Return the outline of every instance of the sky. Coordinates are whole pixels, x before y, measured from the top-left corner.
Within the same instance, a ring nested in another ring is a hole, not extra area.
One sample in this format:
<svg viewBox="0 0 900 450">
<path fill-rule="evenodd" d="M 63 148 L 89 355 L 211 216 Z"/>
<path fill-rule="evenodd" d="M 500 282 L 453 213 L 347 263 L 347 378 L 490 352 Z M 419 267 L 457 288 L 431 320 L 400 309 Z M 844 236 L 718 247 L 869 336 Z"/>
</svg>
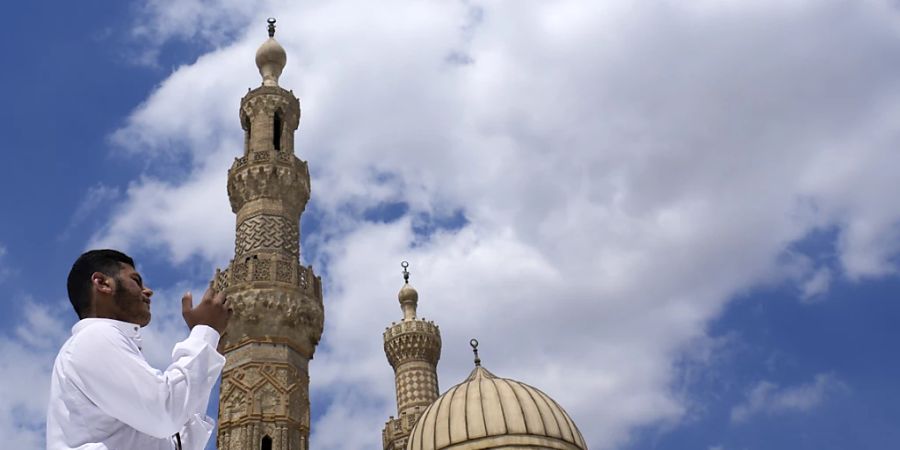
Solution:
<svg viewBox="0 0 900 450">
<path fill-rule="evenodd" d="M 0 435 L 10 448 L 42 448 L 50 367 L 76 318 L 65 295 L 65 278 L 74 259 L 87 248 L 112 247 L 131 253 L 154 295 L 154 320 L 144 331 L 147 359 L 165 367 L 171 346 L 188 333 L 177 311 L 183 291 L 201 292 L 216 268 L 225 268 L 233 254 L 234 221 L 225 190 L 227 168 L 243 152 L 238 100 L 261 81 L 252 57 L 266 37 L 266 17 L 278 17 L 277 37 L 289 56 L 280 84 L 299 96 L 303 113 L 294 152 L 310 166 L 313 196 L 301 219 L 302 260 L 323 277 L 326 330 L 311 365 L 312 449 L 378 449 L 383 423 L 396 412 L 392 371 L 383 353 L 381 332 L 402 317 L 396 295 L 402 284 L 400 261 L 407 260 L 419 298 L 419 314 L 440 325 L 444 345 L 438 371 L 441 392 L 463 380 L 473 366 L 468 340 L 477 337 L 482 364 L 495 374 L 534 385 L 556 399 L 576 421 L 591 449 L 887 449 L 900 442 L 900 365 L 895 350 L 900 334 L 900 176 L 900 6 L 888 0 L 502 1 L 311 1 L 152 0 L 145 2 L 17 2 L 5 5 L 0 29 L 5 107 L 0 112 L 4 174 L 0 181 L 0 349 Z"/>
</svg>

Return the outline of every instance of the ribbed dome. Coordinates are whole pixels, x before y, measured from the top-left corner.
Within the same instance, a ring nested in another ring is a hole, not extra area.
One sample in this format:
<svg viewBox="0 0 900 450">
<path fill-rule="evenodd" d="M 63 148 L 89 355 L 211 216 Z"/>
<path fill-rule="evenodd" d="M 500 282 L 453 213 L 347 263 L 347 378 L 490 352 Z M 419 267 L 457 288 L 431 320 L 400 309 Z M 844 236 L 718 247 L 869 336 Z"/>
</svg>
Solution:
<svg viewBox="0 0 900 450">
<path fill-rule="evenodd" d="M 497 377 L 478 365 L 465 381 L 451 388 L 427 408 L 412 430 L 406 450 L 435 450 L 448 449 L 461 450 L 521 448 L 572 450 L 586 450 L 586 445 L 581 434 L 568 414 L 552 399 L 538 389 L 516 381 Z"/>
</svg>

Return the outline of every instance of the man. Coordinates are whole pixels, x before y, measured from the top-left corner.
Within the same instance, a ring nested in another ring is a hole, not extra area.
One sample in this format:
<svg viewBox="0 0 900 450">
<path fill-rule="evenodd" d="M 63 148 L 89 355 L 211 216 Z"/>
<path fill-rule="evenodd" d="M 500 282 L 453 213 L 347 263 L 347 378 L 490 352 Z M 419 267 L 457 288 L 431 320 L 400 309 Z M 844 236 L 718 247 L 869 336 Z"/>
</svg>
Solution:
<svg viewBox="0 0 900 450">
<path fill-rule="evenodd" d="M 82 450 L 202 450 L 209 438 L 213 424 L 204 414 L 212 387 L 220 375 L 225 359 L 216 350 L 220 335 L 226 328 L 230 314 L 224 295 L 208 288 L 200 304 L 193 308 L 191 293 L 186 293 L 182 299 L 182 315 L 190 330 L 189 337 L 174 346 L 171 365 L 164 371 L 151 368 L 141 353 L 140 328 L 151 322 L 150 301 L 153 291 L 146 287 L 131 258 L 116 250 L 91 250 L 78 257 L 69 274 L 67 286 L 70 300 L 80 320 L 72 327 L 72 335 L 60 350 L 53 368 L 47 422 L 47 450 L 77 449 Z"/>
</svg>

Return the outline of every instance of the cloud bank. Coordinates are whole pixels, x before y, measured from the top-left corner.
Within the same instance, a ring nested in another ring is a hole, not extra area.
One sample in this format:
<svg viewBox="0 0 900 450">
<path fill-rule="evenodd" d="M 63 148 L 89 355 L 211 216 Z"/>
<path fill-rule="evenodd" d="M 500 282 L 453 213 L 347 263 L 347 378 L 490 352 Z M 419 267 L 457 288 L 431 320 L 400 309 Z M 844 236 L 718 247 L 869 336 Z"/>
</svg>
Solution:
<svg viewBox="0 0 900 450">
<path fill-rule="evenodd" d="M 384 326 L 401 317 L 394 295 L 401 284 L 398 261 L 409 260 L 423 315 L 440 323 L 445 344 L 439 371 L 442 390 L 461 380 L 471 367 L 467 339 L 478 336 L 485 365 L 495 373 L 536 385 L 559 401 L 579 425 L 592 449 L 621 446 L 637 426 L 680 420 L 687 404 L 670 388 L 677 375 L 674 361 L 693 343 L 706 338 L 705 327 L 734 296 L 766 283 L 796 283 L 800 299 L 819 298 L 835 278 L 858 280 L 895 274 L 900 246 L 900 207 L 883 193 L 897 191 L 899 76 L 900 31 L 891 4 L 879 1 L 660 2 L 639 6 L 629 2 L 370 2 L 342 0 L 322 4 L 266 2 L 252 10 L 215 3 L 238 17 L 223 23 L 200 23 L 197 33 L 235 37 L 173 73 L 137 108 L 111 141 L 132 156 L 158 163 L 128 188 L 120 206 L 94 243 L 159 251 L 176 264 L 194 256 L 223 267 L 232 251 L 233 217 L 226 204 L 225 171 L 242 147 L 237 111 L 239 96 L 259 83 L 252 60 L 256 46 L 264 40 L 264 17 L 275 14 L 289 63 L 280 83 L 300 96 L 303 113 L 295 151 L 311 165 L 313 199 L 305 215 L 316 223 L 314 234 L 303 237 L 307 260 L 326 273 L 326 331 L 311 369 L 314 410 L 313 448 L 353 449 L 377 446 L 382 422 L 395 410 L 392 377 L 379 341 Z M 183 14 L 181 2 L 155 2 L 143 25 L 151 49 L 167 39 L 189 39 L 170 30 L 165 18 Z M 792 245 L 821 230 L 836 230 L 836 262 L 800 253 Z M 762 388 L 760 404 L 801 405 L 790 389 Z M 402 205 L 399 218 L 373 214 L 391 205 Z M 755 406 L 752 393 L 740 417 L 771 409 Z"/>
<path fill-rule="evenodd" d="M 846 389 L 845 385 L 832 374 L 817 374 L 812 382 L 783 388 L 774 383 L 767 381 L 762 381 L 755 385 L 748 393 L 744 402 L 735 406 L 731 411 L 731 421 L 736 423 L 745 422 L 755 415 L 762 414 L 772 415 L 793 412 L 805 412 L 811 410 L 825 401 L 827 396 Z"/>
</svg>

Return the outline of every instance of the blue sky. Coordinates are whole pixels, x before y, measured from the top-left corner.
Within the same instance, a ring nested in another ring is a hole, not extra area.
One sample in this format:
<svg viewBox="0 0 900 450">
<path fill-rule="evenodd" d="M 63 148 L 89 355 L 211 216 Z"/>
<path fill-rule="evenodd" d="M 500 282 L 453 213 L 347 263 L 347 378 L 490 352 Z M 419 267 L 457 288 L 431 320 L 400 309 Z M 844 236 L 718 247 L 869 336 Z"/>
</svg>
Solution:
<svg viewBox="0 0 900 450">
<path fill-rule="evenodd" d="M 6 167 L 0 200 L 0 379 L 20 381 L 0 385 L 0 436 L 22 448 L 40 448 L 50 364 L 74 321 L 63 283 L 72 261 L 86 248 L 111 245 L 133 254 L 146 281 L 155 288 L 154 321 L 146 331 L 149 360 L 161 366 L 172 343 L 186 332 L 176 310 L 183 290 L 199 290 L 232 253 L 234 222 L 225 191 L 225 171 L 242 149 L 237 109 L 242 94 L 260 82 L 252 54 L 265 37 L 265 17 L 276 16 L 289 63 L 280 83 L 298 94 L 303 111 L 295 152 L 311 166 L 312 198 L 302 219 L 303 258 L 325 282 L 326 331 L 310 369 L 315 449 L 376 448 L 386 416 L 395 413 L 392 374 L 380 348 L 382 328 L 401 317 L 395 295 L 402 283 L 399 262 L 408 259 L 420 297 L 420 314 L 440 324 L 445 344 L 439 368 L 442 392 L 461 380 L 471 367 L 468 338 L 479 337 L 483 361 L 495 373 L 537 386 L 557 399 L 577 422 L 592 449 L 880 449 L 896 447 L 900 414 L 899 305 L 900 193 L 900 10 L 887 1 L 712 2 L 457 2 L 244 2 L 237 0 L 158 0 L 145 3 L 20 3 L 7 5 L 2 29 L 5 99 L 0 124 Z"/>
</svg>

